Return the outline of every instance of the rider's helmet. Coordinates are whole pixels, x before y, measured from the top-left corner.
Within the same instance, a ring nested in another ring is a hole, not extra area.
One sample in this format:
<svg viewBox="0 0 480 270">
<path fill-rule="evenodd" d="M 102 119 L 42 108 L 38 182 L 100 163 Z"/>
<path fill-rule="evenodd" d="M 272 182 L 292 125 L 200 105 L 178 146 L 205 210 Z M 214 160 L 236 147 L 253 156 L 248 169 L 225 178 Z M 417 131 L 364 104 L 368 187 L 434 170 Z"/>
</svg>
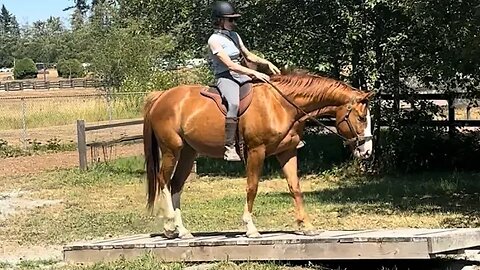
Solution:
<svg viewBox="0 0 480 270">
<path fill-rule="evenodd" d="M 237 18 L 241 16 L 240 14 L 236 12 L 234 7 L 233 6 L 233 5 L 228 2 L 224 1 L 218 1 L 214 3 L 212 12 L 212 16 L 214 20 L 217 20 L 221 18 Z"/>
</svg>

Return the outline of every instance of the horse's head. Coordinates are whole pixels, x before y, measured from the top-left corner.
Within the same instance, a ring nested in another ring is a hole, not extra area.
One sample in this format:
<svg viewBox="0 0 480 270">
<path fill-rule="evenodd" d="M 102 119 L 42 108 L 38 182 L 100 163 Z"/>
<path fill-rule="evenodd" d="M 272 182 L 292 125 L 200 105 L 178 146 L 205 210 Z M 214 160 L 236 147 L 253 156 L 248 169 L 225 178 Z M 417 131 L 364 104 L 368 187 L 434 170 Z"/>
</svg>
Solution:
<svg viewBox="0 0 480 270">
<path fill-rule="evenodd" d="M 336 127 L 339 133 L 348 140 L 344 143 L 349 146 L 356 158 L 366 159 L 371 156 L 373 150 L 373 146 L 371 128 L 371 118 L 369 108 L 369 99 L 373 96 L 373 92 L 363 93 L 350 101 L 350 102 L 342 106 L 337 110 L 336 117 Z"/>
</svg>

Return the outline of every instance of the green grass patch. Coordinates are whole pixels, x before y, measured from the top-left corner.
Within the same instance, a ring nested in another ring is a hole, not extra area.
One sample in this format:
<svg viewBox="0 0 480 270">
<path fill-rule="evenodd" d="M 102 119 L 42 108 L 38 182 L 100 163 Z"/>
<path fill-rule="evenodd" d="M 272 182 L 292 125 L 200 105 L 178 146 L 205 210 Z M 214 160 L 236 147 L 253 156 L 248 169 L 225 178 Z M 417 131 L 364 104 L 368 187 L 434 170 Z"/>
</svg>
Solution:
<svg viewBox="0 0 480 270">
<path fill-rule="evenodd" d="M 72 151 L 77 149 L 76 143 L 62 143 L 59 139 L 53 138 L 42 144 L 36 140 L 29 140 L 26 148 L 19 146 L 15 146 L 9 145 L 7 141 L 0 139 L 0 158 L 14 157 L 23 156 L 28 156 L 36 154 L 51 153 L 67 151 Z"/>
<path fill-rule="evenodd" d="M 22 261 L 16 265 L 16 268 L 23 269 L 42 269 L 55 267 L 56 264 L 58 264 L 58 261 L 54 260 L 25 260 L 23 261 Z"/>
<path fill-rule="evenodd" d="M 145 254 L 134 259 L 126 260 L 128 259 L 123 258 L 110 262 L 102 262 L 89 265 L 64 265 L 60 264 L 56 261 L 24 261 L 16 265 L 15 268 L 28 270 L 39 269 L 66 270 L 115 270 L 119 269 L 128 270 L 135 270 L 139 269 L 150 270 L 181 270 L 194 265 L 187 263 L 169 263 L 163 262 L 161 258 L 156 257 L 152 254 L 147 252 Z M 230 262 L 224 261 L 209 264 L 210 270 L 290 270 L 326 269 L 319 266 L 313 268 L 297 266 L 290 266 L 290 264 L 270 262 L 263 263 L 245 262 Z M 5 264 L 5 268 L 9 267 L 12 268 L 14 266 Z"/>
<path fill-rule="evenodd" d="M 480 226 L 478 205 L 480 185 L 480 174 L 443 172 L 396 176 L 371 177 L 360 174 L 353 169 L 332 169 L 320 176 L 305 176 L 302 180 L 302 186 L 305 196 L 306 207 L 316 227 L 324 230 L 411 227 L 434 228 Z M 28 214 L 20 214 L 1 222 L 0 241 L 13 241 L 26 245 L 42 243 L 61 244 L 84 239 L 100 238 L 140 233 L 158 233 L 162 227 L 160 220 L 148 214 L 145 207 L 145 177 L 142 170 L 143 160 L 139 157 L 121 159 L 107 164 L 97 165 L 85 173 L 75 169 L 46 173 L 27 178 L 21 177 L 5 179 L 9 184 L 0 186 L 0 190 L 22 189 L 28 191 L 27 198 L 52 199 L 62 200 L 61 204 L 31 210 Z M 236 230 L 244 231 L 241 217 L 245 201 L 245 178 L 239 178 L 203 177 L 186 184 L 182 198 L 182 209 L 185 225 L 194 232 Z M 260 184 L 254 208 L 255 221 L 259 230 L 295 230 L 293 203 L 284 179 L 266 177 Z"/>
</svg>

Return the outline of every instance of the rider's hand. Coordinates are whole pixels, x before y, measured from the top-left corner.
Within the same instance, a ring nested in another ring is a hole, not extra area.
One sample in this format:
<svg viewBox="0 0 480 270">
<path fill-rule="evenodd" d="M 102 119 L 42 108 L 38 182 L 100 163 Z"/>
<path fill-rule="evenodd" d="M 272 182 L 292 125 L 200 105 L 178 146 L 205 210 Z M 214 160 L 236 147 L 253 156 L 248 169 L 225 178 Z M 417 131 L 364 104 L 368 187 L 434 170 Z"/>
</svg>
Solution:
<svg viewBox="0 0 480 270">
<path fill-rule="evenodd" d="M 262 81 L 266 82 L 270 80 L 270 77 L 266 74 L 260 72 L 256 72 L 252 75 Z"/>
<path fill-rule="evenodd" d="M 275 74 L 279 74 L 281 73 L 279 69 L 276 66 L 269 62 L 268 65 L 269 70 L 274 74 L 277 75 Z"/>
</svg>

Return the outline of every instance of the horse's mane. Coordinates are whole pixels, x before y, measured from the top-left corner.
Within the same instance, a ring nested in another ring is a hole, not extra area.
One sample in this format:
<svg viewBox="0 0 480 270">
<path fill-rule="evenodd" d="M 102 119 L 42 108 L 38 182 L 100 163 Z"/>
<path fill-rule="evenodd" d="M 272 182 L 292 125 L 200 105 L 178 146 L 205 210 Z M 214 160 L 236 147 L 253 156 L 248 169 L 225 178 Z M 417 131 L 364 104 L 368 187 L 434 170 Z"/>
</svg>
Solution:
<svg viewBox="0 0 480 270">
<path fill-rule="evenodd" d="M 333 91 L 339 93 L 351 93 L 352 91 L 359 92 L 361 91 L 351 86 L 346 83 L 332 78 L 311 73 L 305 70 L 294 69 L 296 70 L 282 71 L 282 74 L 276 75 L 271 75 L 271 82 L 279 86 L 284 93 L 288 95 L 289 94 L 298 93 L 298 88 L 306 88 L 305 95 L 311 95 L 318 94 L 318 91 L 327 91 L 325 90 Z"/>
</svg>

